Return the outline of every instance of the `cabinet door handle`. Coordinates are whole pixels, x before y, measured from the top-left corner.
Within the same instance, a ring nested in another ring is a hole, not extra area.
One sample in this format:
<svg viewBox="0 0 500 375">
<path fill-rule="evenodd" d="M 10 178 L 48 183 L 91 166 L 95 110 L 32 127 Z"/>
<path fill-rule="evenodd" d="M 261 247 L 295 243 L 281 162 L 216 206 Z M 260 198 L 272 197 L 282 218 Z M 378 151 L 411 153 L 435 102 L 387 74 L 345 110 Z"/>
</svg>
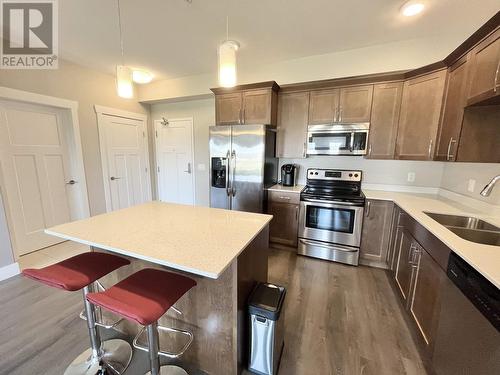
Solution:
<svg viewBox="0 0 500 375">
<path fill-rule="evenodd" d="M 342 122 L 343 114 L 343 109 L 341 106 L 339 109 L 339 122 Z"/>
<path fill-rule="evenodd" d="M 432 153 L 433 139 L 431 138 L 429 142 L 428 153 L 428 158 L 431 159 L 432 159 Z"/>
<path fill-rule="evenodd" d="M 296 221 L 298 221 L 299 211 L 299 207 L 297 204 L 296 209 Z"/>
<path fill-rule="evenodd" d="M 238 124 L 242 124 L 242 110 L 240 107 L 239 111 L 239 115 Z"/>
<path fill-rule="evenodd" d="M 242 123 L 245 124 L 245 108 L 243 108 L 242 113 Z"/>
<path fill-rule="evenodd" d="M 69 181 L 65 183 L 68 185 L 73 185 L 77 183 L 77 181 L 73 180 L 69 180 Z"/>
<path fill-rule="evenodd" d="M 455 156 L 451 154 L 451 148 L 452 144 L 458 142 L 452 137 L 451 137 L 448 145 L 447 154 L 447 158 L 448 162 L 450 160 Z"/>
<path fill-rule="evenodd" d="M 334 114 L 333 123 L 336 123 L 338 120 L 339 109 L 338 107 L 334 107 Z"/>
<path fill-rule="evenodd" d="M 370 143 L 368 152 L 368 156 L 371 157 L 372 153 L 372 144 Z"/>
<path fill-rule="evenodd" d="M 307 154 L 307 142 L 304 142 L 303 147 L 303 158 L 306 158 Z"/>
<path fill-rule="evenodd" d="M 279 196 L 280 199 L 286 200 L 290 200 L 292 198 L 285 196 Z"/>
<path fill-rule="evenodd" d="M 416 249 L 416 246 L 413 242 L 410 246 L 410 250 L 408 254 L 408 262 L 409 264 L 413 264 L 412 262 L 414 250 Z"/>
<path fill-rule="evenodd" d="M 370 215 L 371 207 L 371 201 L 368 201 L 366 207 L 367 208 L 366 213 L 366 214 L 367 219 Z"/>
<path fill-rule="evenodd" d="M 495 75 L 494 86 L 494 91 L 496 94 L 497 90 L 498 86 L 499 86 L 498 82 L 498 78 L 500 69 L 500 58 L 497 64 L 497 67 Z"/>
</svg>

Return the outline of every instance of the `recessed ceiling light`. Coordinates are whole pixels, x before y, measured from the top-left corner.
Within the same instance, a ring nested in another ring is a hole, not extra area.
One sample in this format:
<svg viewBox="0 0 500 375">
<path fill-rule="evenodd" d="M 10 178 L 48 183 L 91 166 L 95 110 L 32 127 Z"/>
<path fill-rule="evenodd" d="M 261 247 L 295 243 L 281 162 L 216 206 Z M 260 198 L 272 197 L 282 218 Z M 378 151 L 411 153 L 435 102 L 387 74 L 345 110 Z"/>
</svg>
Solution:
<svg viewBox="0 0 500 375">
<path fill-rule="evenodd" d="M 132 72 L 132 78 L 135 83 L 141 84 L 145 84 L 151 82 L 153 78 L 153 74 L 145 70 L 141 70 L 135 69 Z"/>
<path fill-rule="evenodd" d="M 425 6 L 422 2 L 416 1 L 408 1 L 403 5 L 401 9 L 401 13 L 405 16 L 409 17 L 414 16 L 422 12 Z"/>
</svg>

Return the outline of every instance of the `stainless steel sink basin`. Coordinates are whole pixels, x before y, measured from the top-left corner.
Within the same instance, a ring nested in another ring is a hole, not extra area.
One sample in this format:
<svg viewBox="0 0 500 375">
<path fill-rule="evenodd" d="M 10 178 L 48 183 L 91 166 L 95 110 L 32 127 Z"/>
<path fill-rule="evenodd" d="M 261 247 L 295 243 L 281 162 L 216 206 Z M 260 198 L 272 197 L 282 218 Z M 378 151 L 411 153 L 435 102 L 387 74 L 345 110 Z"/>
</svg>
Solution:
<svg viewBox="0 0 500 375">
<path fill-rule="evenodd" d="M 500 246 L 500 232 L 492 231 L 487 231 L 470 229 L 455 227 L 446 227 L 451 231 L 460 237 L 467 240 L 478 243 L 497 246 Z"/>
<path fill-rule="evenodd" d="M 447 227 L 456 227 L 470 229 L 479 230 L 496 231 L 500 232 L 500 228 L 499 228 L 480 219 L 473 217 L 454 215 L 440 214 L 436 213 L 424 212 L 430 217 L 439 223 Z"/>
</svg>

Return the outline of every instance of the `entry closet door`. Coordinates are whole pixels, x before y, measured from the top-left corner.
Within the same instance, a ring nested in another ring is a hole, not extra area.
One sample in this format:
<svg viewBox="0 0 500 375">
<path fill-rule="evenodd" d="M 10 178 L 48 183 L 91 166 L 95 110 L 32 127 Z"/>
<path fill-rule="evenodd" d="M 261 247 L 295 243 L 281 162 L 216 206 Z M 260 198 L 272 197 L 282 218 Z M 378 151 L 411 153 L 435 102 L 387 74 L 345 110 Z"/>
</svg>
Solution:
<svg viewBox="0 0 500 375">
<path fill-rule="evenodd" d="M 0 103 L 0 183 L 3 182 L 5 195 L 4 200 L 10 219 L 10 233 L 17 255 L 23 255 L 60 242 L 61 240 L 44 233 L 44 229 L 76 219 L 76 209 L 73 198 L 78 182 L 71 174 L 71 165 L 68 147 L 68 129 L 63 112 L 51 107 L 4 101 Z"/>
<path fill-rule="evenodd" d="M 150 190 L 146 129 L 145 121 L 102 114 L 99 119 L 99 129 L 102 155 L 105 159 L 103 163 L 103 174 L 105 182 L 107 211 L 111 211 L 137 205 L 151 200 L 151 188 Z"/>
</svg>

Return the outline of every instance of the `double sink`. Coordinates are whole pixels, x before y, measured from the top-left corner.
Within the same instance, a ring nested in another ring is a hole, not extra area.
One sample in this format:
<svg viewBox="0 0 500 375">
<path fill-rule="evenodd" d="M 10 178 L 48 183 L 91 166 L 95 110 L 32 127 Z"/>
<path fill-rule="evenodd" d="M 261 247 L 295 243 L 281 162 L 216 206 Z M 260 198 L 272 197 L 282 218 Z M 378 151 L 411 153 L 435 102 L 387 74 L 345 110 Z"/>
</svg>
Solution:
<svg viewBox="0 0 500 375">
<path fill-rule="evenodd" d="M 427 215 L 463 239 L 482 244 L 500 246 L 500 228 L 486 222 L 480 219 L 473 217 L 455 215 L 439 214 L 437 213 L 423 212 Z"/>
</svg>

